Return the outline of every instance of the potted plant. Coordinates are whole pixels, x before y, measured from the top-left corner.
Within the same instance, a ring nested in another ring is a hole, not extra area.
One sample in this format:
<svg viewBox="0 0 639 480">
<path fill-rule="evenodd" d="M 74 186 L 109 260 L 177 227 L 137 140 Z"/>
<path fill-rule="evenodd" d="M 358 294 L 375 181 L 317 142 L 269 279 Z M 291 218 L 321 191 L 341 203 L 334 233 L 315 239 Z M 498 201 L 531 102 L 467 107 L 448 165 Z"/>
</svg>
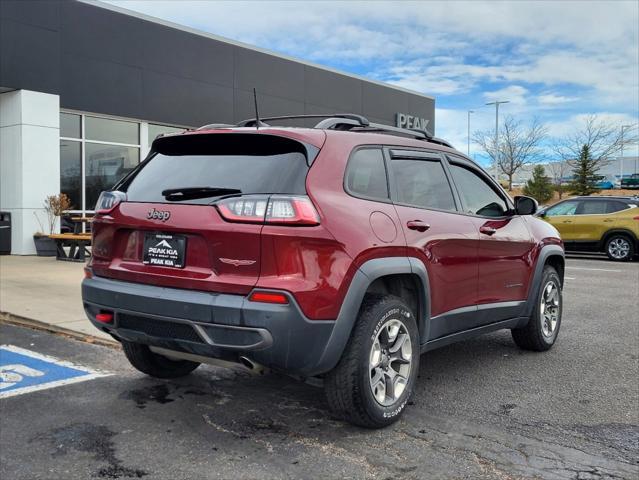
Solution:
<svg viewBox="0 0 639 480">
<path fill-rule="evenodd" d="M 44 202 L 44 206 L 48 229 L 45 229 L 41 221 L 36 212 L 34 214 L 42 230 L 34 233 L 33 237 L 37 255 L 40 256 L 56 256 L 57 250 L 55 241 L 49 237 L 55 232 L 57 220 L 63 213 L 71 208 L 71 203 L 69 197 L 63 193 L 47 196 Z M 44 233 L 46 231 L 49 233 Z"/>
</svg>

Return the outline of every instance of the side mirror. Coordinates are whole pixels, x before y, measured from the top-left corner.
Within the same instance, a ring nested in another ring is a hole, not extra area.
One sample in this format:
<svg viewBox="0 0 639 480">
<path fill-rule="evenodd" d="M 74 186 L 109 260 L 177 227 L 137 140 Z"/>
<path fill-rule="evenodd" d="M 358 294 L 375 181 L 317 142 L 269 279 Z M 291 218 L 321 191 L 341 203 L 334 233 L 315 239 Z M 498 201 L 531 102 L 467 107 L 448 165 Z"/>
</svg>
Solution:
<svg viewBox="0 0 639 480">
<path fill-rule="evenodd" d="M 538 208 L 538 204 L 536 200 L 530 197 L 524 196 L 514 196 L 515 209 L 515 213 L 519 215 L 532 215 L 536 213 Z"/>
</svg>

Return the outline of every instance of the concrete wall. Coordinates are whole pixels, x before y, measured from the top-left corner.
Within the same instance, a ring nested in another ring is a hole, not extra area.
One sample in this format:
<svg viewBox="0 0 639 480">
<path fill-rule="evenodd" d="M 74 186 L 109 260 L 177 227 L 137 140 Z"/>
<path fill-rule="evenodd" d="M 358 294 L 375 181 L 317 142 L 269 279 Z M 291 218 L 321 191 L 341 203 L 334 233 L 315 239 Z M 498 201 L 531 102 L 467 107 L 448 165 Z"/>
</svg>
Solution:
<svg viewBox="0 0 639 480">
<path fill-rule="evenodd" d="M 12 254 L 35 254 L 32 235 L 41 229 L 36 215 L 47 230 L 47 221 L 43 206 L 45 196 L 58 194 L 60 189 L 59 130 L 59 96 L 24 90 L 19 90 L 0 94 L 0 210 L 10 212 L 12 217 Z"/>
<path fill-rule="evenodd" d="M 197 126 L 209 123 L 234 123 L 254 116 L 252 89 L 257 88 L 261 116 L 293 114 L 320 114 L 350 112 L 365 115 L 372 121 L 394 125 L 397 112 L 428 119 L 431 132 L 435 127 L 433 98 L 263 51 L 164 22 L 150 20 L 107 4 L 90 4 L 76 1 L 44 0 L 0 0 L 0 87 L 26 89 L 59 95 L 62 108 L 186 126 Z"/>
</svg>

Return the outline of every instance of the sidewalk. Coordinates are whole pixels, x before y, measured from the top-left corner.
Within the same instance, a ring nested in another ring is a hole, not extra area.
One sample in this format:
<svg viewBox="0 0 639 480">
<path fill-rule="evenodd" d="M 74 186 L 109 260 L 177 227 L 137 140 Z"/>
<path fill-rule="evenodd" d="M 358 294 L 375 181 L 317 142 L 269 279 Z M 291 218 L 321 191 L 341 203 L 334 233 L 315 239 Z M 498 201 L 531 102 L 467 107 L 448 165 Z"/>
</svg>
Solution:
<svg viewBox="0 0 639 480">
<path fill-rule="evenodd" d="M 84 263 L 64 262 L 58 261 L 53 257 L 21 256 L 0 256 L 0 318 L 17 323 L 29 323 L 39 327 L 83 337 L 88 336 L 113 341 L 109 335 L 99 331 L 90 324 L 82 307 L 80 283 L 83 277 Z"/>
</svg>

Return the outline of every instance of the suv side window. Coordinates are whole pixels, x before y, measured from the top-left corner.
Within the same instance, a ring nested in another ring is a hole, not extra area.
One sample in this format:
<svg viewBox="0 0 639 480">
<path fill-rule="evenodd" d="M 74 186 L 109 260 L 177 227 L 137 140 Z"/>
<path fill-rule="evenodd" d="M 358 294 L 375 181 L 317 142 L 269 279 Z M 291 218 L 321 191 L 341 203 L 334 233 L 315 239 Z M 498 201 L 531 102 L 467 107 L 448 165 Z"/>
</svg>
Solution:
<svg viewBox="0 0 639 480">
<path fill-rule="evenodd" d="M 607 213 L 613 213 L 624 210 L 629 208 L 631 207 L 627 204 L 620 201 L 607 201 Z"/>
<path fill-rule="evenodd" d="M 574 215 L 577 209 L 578 205 L 578 201 L 567 201 L 556 205 L 550 208 L 546 211 L 546 216 Z"/>
<path fill-rule="evenodd" d="M 466 212 L 471 214 L 490 217 L 501 217 L 505 215 L 509 209 L 508 205 L 504 198 L 495 191 L 489 183 L 471 169 L 455 164 L 451 163 L 450 167 L 454 181 L 457 187 L 458 192 L 462 199 Z"/>
<path fill-rule="evenodd" d="M 581 201 L 579 206 L 577 210 L 577 215 L 605 214 L 607 207 L 607 202 L 603 200 L 589 200 L 587 201 Z"/>
<path fill-rule="evenodd" d="M 396 188 L 396 201 L 402 204 L 425 208 L 429 208 L 452 211 L 457 211 L 452 190 L 440 160 L 393 158 L 390 163 Z"/>
<path fill-rule="evenodd" d="M 364 148 L 356 151 L 350 158 L 347 169 L 345 183 L 346 190 L 354 196 L 371 199 L 388 200 L 389 198 L 388 186 L 383 154 L 381 148 Z"/>
</svg>

